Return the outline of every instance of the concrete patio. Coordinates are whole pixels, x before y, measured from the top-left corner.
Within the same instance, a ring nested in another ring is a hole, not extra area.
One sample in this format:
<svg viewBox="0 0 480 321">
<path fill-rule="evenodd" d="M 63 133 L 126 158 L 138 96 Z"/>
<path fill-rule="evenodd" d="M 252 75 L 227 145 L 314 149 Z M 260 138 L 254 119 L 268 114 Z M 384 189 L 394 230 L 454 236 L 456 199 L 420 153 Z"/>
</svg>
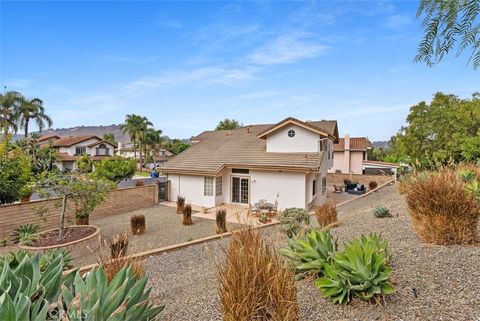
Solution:
<svg viewBox="0 0 480 321">
<path fill-rule="evenodd" d="M 226 209 L 227 213 L 226 219 L 227 223 L 236 224 L 242 224 L 254 226 L 262 225 L 263 224 L 259 221 L 259 217 L 251 214 L 248 206 L 243 205 L 231 204 L 226 204 L 207 209 L 206 213 L 203 212 L 203 208 L 199 206 L 192 205 L 192 209 L 195 213 L 191 216 L 205 219 L 216 220 L 216 210 L 222 208 Z M 162 202 L 161 205 L 163 205 L 176 208 L 176 203 L 169 201 L 167 202 Z M 272 222 L 278 222 L 277 218 L 272 218 Z"/>
</svg>

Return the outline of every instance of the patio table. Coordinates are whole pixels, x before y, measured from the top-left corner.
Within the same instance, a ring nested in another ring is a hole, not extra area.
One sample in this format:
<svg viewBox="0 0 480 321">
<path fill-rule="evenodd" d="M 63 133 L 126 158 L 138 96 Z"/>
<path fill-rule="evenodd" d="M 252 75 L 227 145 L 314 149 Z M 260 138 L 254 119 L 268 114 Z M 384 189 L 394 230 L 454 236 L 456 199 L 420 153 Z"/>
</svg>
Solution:
<svg viewBox="0 0 480 321">
<path fill-rule="evenodd" d="M 254 204 L 255 207 L 261 210 L 269 210 L 274 207 L 274 204 L 267 202 L 268 203 L 259 202 Z"/>
</svg>

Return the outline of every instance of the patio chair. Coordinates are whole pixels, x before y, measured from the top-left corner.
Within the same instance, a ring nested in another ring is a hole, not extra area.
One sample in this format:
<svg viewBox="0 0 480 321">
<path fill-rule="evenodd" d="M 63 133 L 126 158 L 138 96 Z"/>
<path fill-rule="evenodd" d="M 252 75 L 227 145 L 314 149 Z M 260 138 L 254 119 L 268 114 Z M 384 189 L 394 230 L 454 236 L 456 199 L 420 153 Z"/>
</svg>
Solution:
<svg viewBox="0 0 480 321">
<path fill-rule="evenodd" d="M 278 200 L 276 200 L 274 204 L 269 210 L 269 215 L 270 217 L 275 216 L 278 214 Z"/>
<path fill-rule="evenodd" d="M 250 203 L 249 205 L 249 214 L 257 216 L 257 215 L 260 216 L 260 209 L 258 207 L 254 206 L 253 207 Z"/>
<path fill-rule="evenodd" d="M 341 185 L 333 185 L 334 189 L 335 194 L 336 193 L 340 193 L 343 192 L 343 186 Z"/>
</svg>

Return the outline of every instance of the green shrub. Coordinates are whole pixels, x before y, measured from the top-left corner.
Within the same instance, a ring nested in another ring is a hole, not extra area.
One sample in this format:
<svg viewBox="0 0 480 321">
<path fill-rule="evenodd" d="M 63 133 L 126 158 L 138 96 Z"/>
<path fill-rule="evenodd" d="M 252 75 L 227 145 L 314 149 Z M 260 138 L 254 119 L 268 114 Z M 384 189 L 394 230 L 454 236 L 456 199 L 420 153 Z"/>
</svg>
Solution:
<svg viewBox="0 0 480 321">
<path fill-rule="evenodd" d="M 3 154 L 0 158 L 0 205 L 13 203 L 23 196 L 25 190 L 25 186 L 31 184 L 31 161 L 29 157 L 19 149 L 15 149 L 12 153 L 13 157 L 4 157 Z"/>
<path fill-rule="evenodd" d="M 308 212 L 303 209 L 299 208 L 287 208 L 280 214 L 278 218 L 281 224 L 282 231 L 286 233 L 288 237 L 292 237 L 299 234 L 299 233 L 307 231 L 309 229 L 310 219 Z"/>
<path fill-rule="evenodd" d="M 331 254 L 337 251 L 338 247 L 336 238 L 333 238 L 329 230 L 323 231 L 317 229 L 313 229 L 303 237 L 288 239 L 288 247 L 280 250 L 280 253 L 288 259 L 295 268 L 297 278 L 301 277 L 304 272 L 311 272 L 317 274 L 323 273 L 323 267 L 324 263 L 329 262 Z"/>
<path fill-rule="evenodd" d="M 388 208 L 380 206 L 377 207 L 376 206 L 373 212 L 374 216 L 377 218 L 391 217 L 391 214 Z"/>
<path fill-rule="evenodd" d="M 14 243 L 18 243 L 24 245 L 32 245 L 33 243 L 37 238 L 36 233 L 38 233 L 39 227 L 39 225 L 31 223 L 26 223 L 28 224 L 21 225 L 15 229 L 13 230 L 12 237 L 12 242 Z"/>
<path fill-rule="evenodd" d="M 472 170 L 466 169 L 462 169 L 464 170 L 460 170 L 459 173 L 458 173 L 463 182 L 468 183 L 470 183 L 476 180 L 476 173 Z"/>
<path fill-rule="evenodd" d="M 113 158 L 104 159 L 96 163 L 95 164 L 95 170 L 92 174 L 95 178 L 100 179 L 106 179 L 113 182 L 118 183 L 125 179 L 131 178 L 135 173 L 136 168 L 136 164 L 135 160 L 126 159 L 121 157 L 117 156 Z"/>
<path fill-rule="evenodd" d="M 388 266 L 390 256 L 387 250 L 388 243 L 382 240 L 378 234 L 372 234 L 352 241 L 346 244 L 343 251 L 334 253 L 331 258 L 331 262 L 324 263 L 324 276 L 315 281 L 316 286 L 320 289 L 323 295 L 331 300 L 335 303 L 345 304 L 351 301 L 352 297 L 356 296 L 364 300 L 368 300 L 393 293 L 394 289 L 389 279 L 392 272 L 392 268 Z"/>
</svg>

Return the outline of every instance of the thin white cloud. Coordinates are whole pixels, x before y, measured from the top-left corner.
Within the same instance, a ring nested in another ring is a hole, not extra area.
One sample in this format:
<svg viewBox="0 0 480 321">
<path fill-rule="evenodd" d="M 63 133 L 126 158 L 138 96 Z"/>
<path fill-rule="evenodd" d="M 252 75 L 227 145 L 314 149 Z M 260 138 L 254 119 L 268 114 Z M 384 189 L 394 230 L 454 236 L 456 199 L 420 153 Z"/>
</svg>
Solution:
<svg viewBox="0 0 480 321">
<path fill-rule="evenodd" d="M 317 43 L 309 39 L 308 34 L 299 32 L 287 33 L 279 36 L 269 43 L 256 50 L 250 55 L 250 59 L 253 64 L 262 65 L 284 64 L 293 63 L 303 59 L 316 57 L 326 52 L 328 47 Z"/>
<path fill-rule="evenodd" d="M 5 81 L 5 85 L 7 88 L 7 90 L 23 89 L 27 89 L 34 81 L 33 79 L 23 79 L 17 78 L 19 79 L 10 79 Z"/>
<path fill-rule="evenodd" d="M 409 16 L 396 14 L 391 16 L 387 18 L 386 23 L 387 28 L 395 30 L 401 30 L 407 27 L 413 23 L 414 22 L 412 18 L 412 17 Z"/>
<path fill-rule="evenodd" d="M 273 97 L 278 96 L 283 94 L 282 92 L 274 91 L 257 91 L 259 92 L 255 92 L 239 95 L 232 98 L 235 99 L 260 99 Z"/>
</svg>

